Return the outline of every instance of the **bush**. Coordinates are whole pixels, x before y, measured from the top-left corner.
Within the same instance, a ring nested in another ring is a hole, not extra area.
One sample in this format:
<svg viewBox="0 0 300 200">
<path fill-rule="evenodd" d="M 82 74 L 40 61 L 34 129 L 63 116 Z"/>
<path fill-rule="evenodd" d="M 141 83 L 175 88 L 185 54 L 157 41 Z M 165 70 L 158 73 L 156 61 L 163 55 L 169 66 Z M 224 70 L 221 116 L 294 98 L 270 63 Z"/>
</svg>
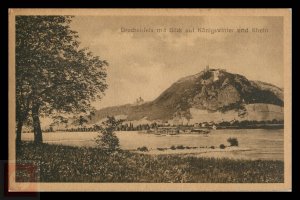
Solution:
<svg viewBox="0 0 300 200">
<path fill-rule="evenodd" d="M 115 132 L 117 129 L 117 128 L 122 122 L 121 120 L 117 120 L 113 117 L 107 117 L 107 120 L 101 123 L 103 124 L 97 128 L 99 128 L 99 133 L 100 133 L 95 140 L 96 144 L 97 142 L 98 147 L 110 150 L 117 150 L 119 147 L 119 140 L 115 134 Z"/>
<path fill-rule="evenodd" d="M 138 151 L 147 152 L 149 151 L 147 147 L 145 146 L 141 147 L 138 147 L 137 149 Z"/>
<path fill-rule="evenodd" d="M 220 146 L 220 149 L 225 149 L 226 148 L 224 144 L 220 144 L 219 148 Z"/>
<path fill-rule="evenodd" d="M 215 149 L 215 147 L 213 146 L 209 147 L 212 149 Z"/>
<path fill-rule="evenodd" d="M 173 144 L 170 148 L 171 150 L 175 150 L 176 148 Z"/>
<path fill-rule="evenodd" d="M 238 146 L 238 142 L 237 138 L 231 138 L 231 137 L 227 139 L 227 141 L 230 145 L 231 146 Z"/>
<path fill-rule="evenodd" d="M 177 149 L 184 149 L 186 148 L 182 145 L 177 146 Z"/>
</svg>

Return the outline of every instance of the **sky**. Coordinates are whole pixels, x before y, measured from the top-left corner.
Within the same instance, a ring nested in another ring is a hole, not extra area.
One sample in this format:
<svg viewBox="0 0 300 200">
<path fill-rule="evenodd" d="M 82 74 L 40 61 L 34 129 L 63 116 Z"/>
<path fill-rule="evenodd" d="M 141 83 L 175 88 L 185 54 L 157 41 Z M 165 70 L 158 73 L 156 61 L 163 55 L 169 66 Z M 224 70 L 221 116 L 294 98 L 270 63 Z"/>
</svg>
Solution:
<svg viewBox="0 0 300 200">
<path fill-rule="evenodd" d="M 227 16 L 223 17 L 191 16 L 166 17 L 161 16 L 75 16 L 70 28 L 77 31 L 82 47 L 88 47 L 90 51 L 109 63 L 107 70 L 107 81 L 108 87 L 103 98 L 93 104 L 97 109 L 110 106 L 132 103 L 140 96 L 146 101 L 153 100 L 180 78 L 198 73 L 208 65 L 212 68 L 220 68 L 225 69 L 229 72 L 241 74 L 252 80 L 258 80 L 274 84 L 279 87 L 283 87 L 283 19 L 279 17 L 237 17 Z M 198 32 L 198 28 L 213 29 L 219 28 L 226 29 L 233 28 L 233 32 L 212 33 L 208 32 Z M 136 32 L 124 31 L 132 28 L 154 30 L 154 32 Z M 262 33 L 252 32 L 252 28 L 260 28 L 267 31 Z M 235 30 L 239 28 L 248 28 L 248 32 L 239 33 Z M 156 32 L 156 30 L 165 28 L 166 32 Z M 181 28 L 182 32 L 173 32 L 176 28 Z M 188 28 L 189 32 L 184 32 Z"/>
</svg>

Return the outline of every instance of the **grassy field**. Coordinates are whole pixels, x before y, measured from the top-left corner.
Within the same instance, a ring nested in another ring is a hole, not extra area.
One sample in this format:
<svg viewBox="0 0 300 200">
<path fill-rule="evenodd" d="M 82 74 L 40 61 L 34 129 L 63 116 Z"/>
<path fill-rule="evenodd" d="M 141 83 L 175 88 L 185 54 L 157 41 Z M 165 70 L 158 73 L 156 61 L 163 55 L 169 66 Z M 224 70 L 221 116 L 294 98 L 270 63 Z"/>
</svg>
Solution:
<svg viewBox="0 0 300 200">
<path fill-rule="evenodd" d="M 95 148 L 84 148 L 45 144 L 36 146 L 32 143 L 23 142 L 17 151 L 17 162 L 21 167 L 23 163 L 36 167 L 36 181 L 45 182 L 135 182 L 168 183 L 172 182 L 197 183 L 277 183 L 283 182 L 284 166 L 283 161 L 265 161 L 259 160 L 255 161 L 207 158 L 185 157 L 177 155 L 148 155 L 138 154 L 126 151 L 119 151 L 111 153 Z M 17 181 L 28 181 L 30 176 L 26 170 L 18 168 L 17 164 Z"/>
</svg>

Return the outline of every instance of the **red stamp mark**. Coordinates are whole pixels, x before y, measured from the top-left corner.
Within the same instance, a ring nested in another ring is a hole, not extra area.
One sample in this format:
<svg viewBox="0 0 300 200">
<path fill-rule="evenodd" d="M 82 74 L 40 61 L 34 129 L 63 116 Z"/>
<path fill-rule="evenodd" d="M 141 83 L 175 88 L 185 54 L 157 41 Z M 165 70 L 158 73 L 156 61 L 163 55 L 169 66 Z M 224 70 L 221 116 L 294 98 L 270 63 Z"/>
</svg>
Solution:
<svg viewBox="0 0 300 200">
<path fill-rule="evenodd" d="M 7 169 L 5 170 L 6 178 L 5 176 L 6 181 L 5 186 L 6 184 L 7 189 L 5 189 L 5 196 L 38 196 L 38 166 L 33 163 L 8 163 L 6 166 Z"/>
</svg>

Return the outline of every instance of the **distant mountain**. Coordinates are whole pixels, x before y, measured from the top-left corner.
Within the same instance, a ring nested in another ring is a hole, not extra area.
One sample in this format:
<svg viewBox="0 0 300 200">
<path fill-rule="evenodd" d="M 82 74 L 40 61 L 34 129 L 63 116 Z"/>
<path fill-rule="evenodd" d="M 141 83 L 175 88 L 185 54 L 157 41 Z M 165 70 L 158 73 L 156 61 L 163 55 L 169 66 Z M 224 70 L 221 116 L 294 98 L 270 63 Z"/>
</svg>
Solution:
<svg viewBox="0 0 300 200">
<path fill-rule="evenodd" d="M 145 119 L 150 121 L 157 120 L 168 121 L 182 119 L 197 121 L 196 117 L 199 112 L 203 115 L 217 112 L 220 116 L 214 119 L 224 120 L 223 117 L 229 120 L 232 114 L 232 119 L 241 118 L 247 116 L 247 108 L 249 112 L 258 112 L 257 115 L 264 114 L 265 117 L 267 112 L 273 112 L 277 113 L 275 118 L 283 118 L 283 89 L 268 83 L 257 81 L 250 81 L 244 76 L 237 74 L 230 73 L 222 69 L 207 69 L 197 74 L 183 78 L 174 83 L 153 101 L 140 104 L 130 104 L 119 106 L 103 108 L 97 111 L 89 123 L 95 123 L 107 116 L 123 116 L 126 120 L 131 121 Z M 269 119 L 270 115 L 261 119 Z"/>
</svg>

